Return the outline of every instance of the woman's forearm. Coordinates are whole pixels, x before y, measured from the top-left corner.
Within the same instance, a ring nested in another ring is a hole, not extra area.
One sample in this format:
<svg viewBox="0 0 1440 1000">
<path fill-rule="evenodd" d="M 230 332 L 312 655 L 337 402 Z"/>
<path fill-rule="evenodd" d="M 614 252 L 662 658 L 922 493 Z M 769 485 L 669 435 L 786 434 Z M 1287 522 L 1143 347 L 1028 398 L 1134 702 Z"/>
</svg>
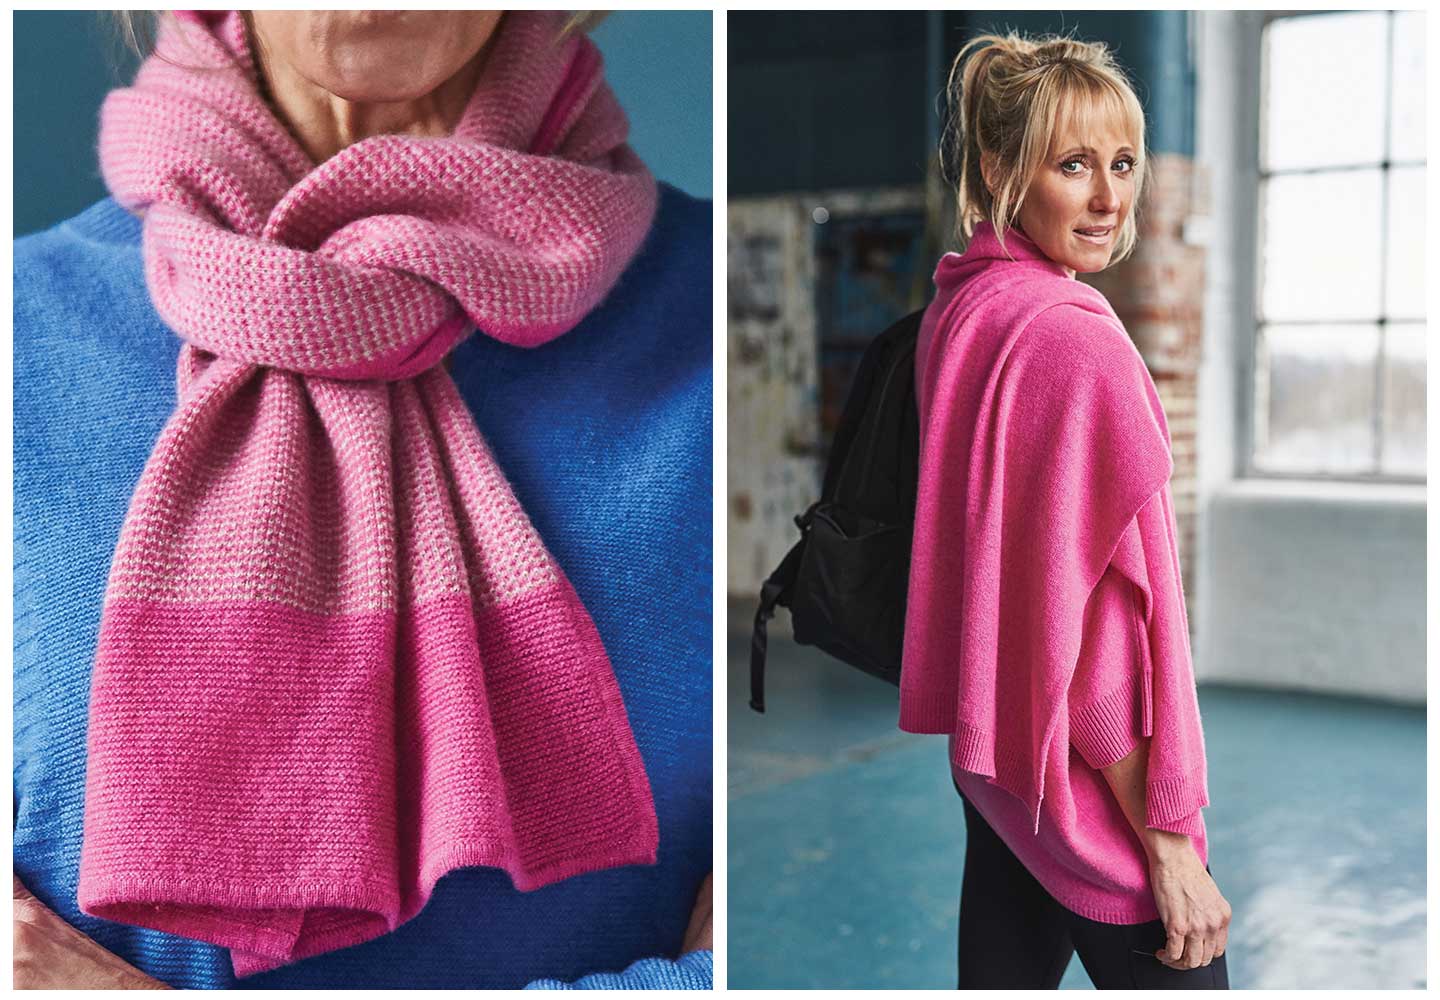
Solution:
<svg viewBox="0 0 1440 1000">
<path fill-rule="evenodd" d="M 1127 756 L 1101 770 L 1130 823 L 1140 840 L 1148 858 L 1152 864 L 1166 862 L 1185 852 L 1193 852 L 1194 848 L 1188 835 L 1147 827 L 1146 787 L 1149 741 L 1148 737 L 1141 739 L 1134 750 Z"/>
</svg>

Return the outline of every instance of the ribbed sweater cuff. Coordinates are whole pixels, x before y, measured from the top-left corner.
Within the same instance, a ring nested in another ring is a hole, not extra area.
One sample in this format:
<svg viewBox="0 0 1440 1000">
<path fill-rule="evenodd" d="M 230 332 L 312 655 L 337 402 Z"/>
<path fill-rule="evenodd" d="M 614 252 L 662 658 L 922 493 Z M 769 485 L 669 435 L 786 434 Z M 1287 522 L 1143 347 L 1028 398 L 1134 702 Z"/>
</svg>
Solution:
<svg viewBox="0 0 1440 1000">
<path fill-rule="evenodd" d="M 1150 824 L 1151 828 L 1186 835 L 1192 838 L 1198 837 L 1203 833 L 1204 829 L 1201 809 L 1198 809 L 1189 815 L 1162 825 L 1156 825 Z"/>
<path fill-rule="evenodd" d="M 1203 763 L 1187 775 L 1166 779 L 1147 782 L 1147 827 L 1162 829 L 1187 817 L 1201 808 L 1209 805 Z"/>
<path fill-rule="evenodd" d="M 1132 752 L 1142 738 L 1138 707 L 1138 680 L 1132 675 L 1127 675 L 1123 683 L 1107 694 L 1077 709 L 1072 709 L 1070 717 L 1070 741 L 1088 765 L 1098 770 L 1122 760 Z"/>
<path fill-rule="evenodd" d="M 922 692 L 901 686 L 899 728 L 906 732 L 924 734 L 949 734 L 954 730 L 957 696 L 954 691 Z"/>
</svg>

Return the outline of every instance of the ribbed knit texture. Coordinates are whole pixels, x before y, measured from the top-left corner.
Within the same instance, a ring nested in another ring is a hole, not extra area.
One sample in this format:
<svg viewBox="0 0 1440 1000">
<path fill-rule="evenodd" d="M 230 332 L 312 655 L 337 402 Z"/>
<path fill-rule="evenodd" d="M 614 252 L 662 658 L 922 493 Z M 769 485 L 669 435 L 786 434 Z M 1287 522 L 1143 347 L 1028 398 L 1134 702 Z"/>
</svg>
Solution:
<svg viewBox="0 0 1440 1000">
<path fill-rule="evenodd" d="M 620 973 L 595 973 L 570 983 L 552 979 L 538 980 L 527 985 L 526 989 L 577 990 L 688 989 L 711 989 L 713 977 L 713 953 L 707 950 L 687 953 L 674 962 L 654 959 L 640 960 Z"/>
<path fill-rule="evenodd" d="M 598 52 L 581 34 L 560 39 L 563 14 L 507 14 L 491 42 L 483 76 L 451 137 L 378 136 L 355 143 L 316 167 L 264 102 L 239 11 L 169 18 L 133 86 L 112 93 L 101 112 L 100 162 L 107 183 L 122 206 L 142 213 L 147 286 L 159 315 L 181 338 L 177 403 L 136 488 L 110 569 L 93 676 L 80 907 L 94 915 L 228 946 L 241 976 L 390 933 L 421 910 L 440 876 L 461 865 L 501 867 L 523 891 L 597 869 L 654 862 L 658 835 L 650 789 L 609 661 L 589 615 L 527 519 L 440 359 L 472 330 L 527 348 L 569 331 L 602 299 L 631 260 L 654 216 L 655 181 L 625 144 L 626 120 L 602 80 Z"/>
<path fill-rule="evenodd" d="M 639 959 L 677 955 L 697 892 L 711 865 L 711 543 L 711 467 L 710 206 L 668 188 L 647 243 L 611 293 L 572 333 L 533 351 L 474 336 L 454 349 L 454 381 L 533 524 L 591 614 L 613 666 L 655 796 L 661 843 L 657 865 L 613 868 L 521 893 L 498 868 L 463 868 L 442 877 L 425 909 L 394 933 L 237 982 L 226 950 L 210 944 L 95 918 L 79 911 L 75 895 L 81 842 L 88 692 L 107 568 L 135 482 L 174 404 L 177 342 L 156 316 L 144 286 L 138 221 L 109 199 L 61 227 L 17 242 L 15 252 L 15 490 L 14 857 L 16 870 L 47 906 L 110 950 L 173 986 L 195 988 L 515 988 L 542 977 L 567 981 L 623 969 Z M 690 983 L 684 966 L 657 960 L 644 968 L 673 974 L 672 987 Z"/>
<path fill-rule="evenodd" d="M 1203 738 L 1189 647 L 1168 483 L 1172 468 L 1165 415 L 1144 363 L 1102 295 L 1072 277 L 1013 229 L 1002 249 L 990 225 L 981 223 L 964 255 L 948 254 L 936 270 L 937 294 L 922 322 L 916 361 L 921 427 L 921 468 L 908 602 L 900 725 L 909 731 L 951 734 L 951 765 L 977 793 L 976 805 L 1043 884 L 1079 913 L 1110 923 L 1154 919 L 1138 840 L 1097 770 L 1127 754 L 1141 736 L 1151 736 L 1147 778 L 1149 825 L 1201 833 L 1197 811 L 1207 803 Z M 1088 775 L 1073 783 L 1072 748 Z M 1113 565 L 1111 587 L 1099 586 Z"/>
</svg>

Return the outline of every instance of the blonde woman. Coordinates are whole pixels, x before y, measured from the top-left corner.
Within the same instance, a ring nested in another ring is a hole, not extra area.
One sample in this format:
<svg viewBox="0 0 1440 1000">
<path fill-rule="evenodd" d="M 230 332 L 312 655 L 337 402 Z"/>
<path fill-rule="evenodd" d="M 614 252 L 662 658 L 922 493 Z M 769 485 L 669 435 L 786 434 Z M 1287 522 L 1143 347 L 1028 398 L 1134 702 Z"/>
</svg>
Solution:
<svg viewBox="0 0 1440 1000">
<path fill-rule="evenodd" d="M 1229 988 L 1224 956 L 1231 910 L 1207 870 L 1205 756 L 1176 550 L 1168 428 L 1153 383 L 1118 318 L 1100 293 L 1075 278 L 1123 260 L 1136 242 L 1135 212 L 1145 175 L 1144 114 L 1133 91 L 1104 46 L 1055 37 L 1029 39 L 1012 35 L 974 38 L 956 58 L 949 89 L 953 113 L 941 157 L 958 193 L 958 223 L 965 250 L 941 259 L 915 354 L 921 428 L 920 477 L 902 673 L 901 728 L 949 735 L 953 780 L 965 803 L 967 839 L 958 946 L 960 986 L 1056 987 L 1075 951 L 1097 987 Z"/>
</svg>

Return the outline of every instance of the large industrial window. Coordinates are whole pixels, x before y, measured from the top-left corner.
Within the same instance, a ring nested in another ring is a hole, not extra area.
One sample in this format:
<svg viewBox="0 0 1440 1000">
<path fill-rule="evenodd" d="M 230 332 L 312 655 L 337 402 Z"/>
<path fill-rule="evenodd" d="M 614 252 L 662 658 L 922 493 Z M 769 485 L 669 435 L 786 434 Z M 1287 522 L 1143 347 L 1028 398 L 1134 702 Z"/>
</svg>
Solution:
<svg viewBox="0 0 1440 1000">
<path fill-rule="evenodd" d="M 1263 35 L 1259 157 L 1260 203 L 1251 473 L 1263 475 L 1422 481 L 1426 474 L 1425 435 L 1425 156 L 1425 14 L 1378 11 L 1280 16 L 1266 22 Z"/>
</svg>

